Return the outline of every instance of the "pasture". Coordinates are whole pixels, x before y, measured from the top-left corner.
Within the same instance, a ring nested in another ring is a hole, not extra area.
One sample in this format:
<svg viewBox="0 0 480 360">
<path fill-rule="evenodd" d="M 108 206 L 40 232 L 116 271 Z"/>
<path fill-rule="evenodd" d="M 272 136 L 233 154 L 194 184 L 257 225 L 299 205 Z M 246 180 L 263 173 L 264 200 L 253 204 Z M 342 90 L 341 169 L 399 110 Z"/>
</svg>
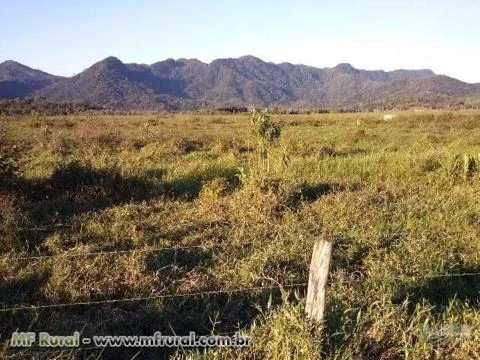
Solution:
<svg viewBox="0 0 480 360">
<path fill-rule="evenodd" d="M 394 119 L 383 121 L 383 113 L 278 115 L 271 117 L 282 125 L 279 142 L 269 150 L 269 170 L 262 164 L 248 115 L 171 114 L 126 116 L 86 115 L 47 117 L 0 118 L 0 313 L 1 355 L 16 358 L 72 358 L 281 359 L 463 359 L 480 358 L 480 116 L 478 112 L 450 112 L 398 113 Z M 59 351 L 9 348 L 9 339 L 14 330 L 69 335 L 78 330 L 85 335 L 150 335 L 159 330 L 164 334 L 232 334 L 238 330 L 253 338 L 250 348 L 228 349 L 83 348 Z M 324 327 L 305 321 L 304 310 L 305 286 L 314 238 L 327 232 L 334 240 Z M 31 305 L 48 305 L 43 308 L 11 309 Z M 113 302 L 105 301 L 141 298 L 150 299 Z M 47 307 L 54 304 L 68 304 L 61 307 Z"/>
</svg>

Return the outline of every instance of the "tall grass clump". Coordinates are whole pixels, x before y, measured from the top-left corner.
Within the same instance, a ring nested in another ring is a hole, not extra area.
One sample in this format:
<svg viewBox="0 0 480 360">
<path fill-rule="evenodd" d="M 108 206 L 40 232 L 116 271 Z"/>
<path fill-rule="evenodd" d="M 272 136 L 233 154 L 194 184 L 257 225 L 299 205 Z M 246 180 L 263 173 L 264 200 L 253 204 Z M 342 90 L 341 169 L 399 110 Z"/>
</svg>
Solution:
<svg viewBox="0 0 480 360">
<path fill-rule="evenodd" d="M 270 152 L 273 147 L 278 144 L 278 141 L 281 135 L 281 126 L 271 118 L 271 116 L 267 110 L 259 111 L 253 110 L 251 117 L 251 122 L 256 136 L 259 149 L 259 154 L 261 161 L 261 165 L 262 171 L 269 173 L 270 171 Z"/>
<path fill-rule="evenodd" d="M 462 177 L 465 179 L 471 177 L 480 170 L 480 154 L 477 155 L 465 154 L 462 156 L 457 153 L 452 154 L 447 154 L 441 162 L 441 165 L 444 169 L 447 176 L 453 178 L 458 177 Z"/>
</svg>

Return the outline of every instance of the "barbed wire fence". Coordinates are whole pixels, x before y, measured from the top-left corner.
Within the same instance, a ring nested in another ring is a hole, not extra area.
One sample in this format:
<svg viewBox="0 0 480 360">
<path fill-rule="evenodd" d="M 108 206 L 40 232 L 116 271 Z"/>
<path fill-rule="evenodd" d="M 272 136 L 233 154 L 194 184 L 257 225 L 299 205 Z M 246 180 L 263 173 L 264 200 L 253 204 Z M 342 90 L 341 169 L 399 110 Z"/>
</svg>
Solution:
<svg viewBox="0 0 480 360">
<path fill-rule="evenodd" d="M 164 299 L 211 296 L 218 295 L 231 295 L 237 293 L 248 293 L 269 290 L 279 290 L 283 292 L 287 289 L 293 290 L 307 287 L 309 284 L 305 282 L 286 284 L 281 284 L 273 279 L 268 279 L 275 282 L 275 285 L 245 287 L 241 288 L 199 291 L 188 293 L 176 293 L 114 299 L 109 299 L 94 301 L 75 302 L 51 304 L 10 304 L 0 308 L 0 313 L 14 313 L 20 311 L 36 311 L 48 309 L 52 309 L 102 305 L 153 301 Z M 99 251 L 80 253 L 71 253 L 65 252 L 57 254 L 49 254 L 26 256 L 15 256 L 9 255 L 0 257 L 0 261 L 35 261 L 50 260 L 59 258 L 70 259 L 81 257 L 112 256 L 155 252 L 221 248 L 225 247 L 254 245 L 254 242 L 244 242 L 239 244 L 231 243 L 176 246 L 136 249 L 105 251 Z M 73 349 L 44 349 L 37 351 L 30 349 L 8 349 L 16 352 L 4 357 L 7 358 L 17 358 L 23 356 L 27 356 L 35 352 L 42 353 L 97 350 L 103 350 L 106 348 L 100 347 L 91 347 L 80 347 Z M 464 273 L 448 273 L 416 276 L 408 274 L 404 276 L 390 278 L 394 280 L 402 280 L 409 279 L 422 280 L 440 278 L 451 278 L 480 276 L 480 272 L 468 272 Z M 305 256 L 305 254 L 296 254 L 301 255 Z"/>
<path fill-rule="evenodd" d="M 257 286 L 238 288 L 200 291 L 187 293 L 176 293 L 134 297 L 115 299 L 109 299 L 94 301 L 71 302 L 52 304 L 9 304 L 0 308 L 0 313 L 9 313 L 14 314 L 20 311 L 37 311 L 53 309 L 104 305 L 153 301 L 165 299 L 197 297 L 213 296 L 218 295 L 230 295 L 238 293 L 253 293 L 255 292 L 279 290 L 283 292 L 289 289 L 297 289 L 306 287 L 308 283 L 303 283 L 281 284 L 273 279 L 268 279 L 274 281 L 276 285 Z M 210 249 L 240 246 L 247 247 L 255 244 L 255 242 L 243 242 L 237 244 L 231 243 L 192 245 L 179 245 L 160 247 L 136 249 L 74 253 L 65 252 L 56 254 L 26 255 L 24 256 L 8 255 L 0 257 L 0 261 L 20 261 L 24 262 L 35 261 L 43 261 L 61 259 L 69 259 L 73 260 L 82 257 L 116 256 L 125 255 L 131 255 L 143 253 L 188 251 L 199 249 Z M 93 347 L 80 347 L 73 349 L 20 349 L 10 348 L 9 350 L 15 352 L 4 358 L 17 358 L 31 355 L 36 353 L 43 354 L 74 351 L 102 350 L 102 347 Z"/>
<path fill-rule="evenodd" d="M 307 285 L 307 283 L 296 283 L 292 284 L 288 284 L 267 286 L 260 286 L 244 288 L 238 288 L 218 290 L 202 291 L 189 293 L 169 294 L 139 297 L 126 298 L 95 301 L 64 303 L 40 305 L 26 305 L 9 307 L 0 309 L 0 312 L 11 312 L 23 310 L 34 310 L 56 308 L 74 307 L 81 306 L 97 305 L 136 302 L 173 298 L 178 298 L 224 294 L 230 294 L 244 292 L 252 292 L 266 290 L 283 289 L 303 287 Z"/>
</svg>

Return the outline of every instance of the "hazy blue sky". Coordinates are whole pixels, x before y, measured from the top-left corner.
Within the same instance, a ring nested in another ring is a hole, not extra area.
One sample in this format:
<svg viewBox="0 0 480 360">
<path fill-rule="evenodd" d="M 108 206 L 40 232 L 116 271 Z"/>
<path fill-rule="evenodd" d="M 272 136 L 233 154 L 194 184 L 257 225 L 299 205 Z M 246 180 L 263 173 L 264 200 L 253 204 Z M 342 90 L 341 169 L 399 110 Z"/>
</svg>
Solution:
<svg viewBox="0 0 480 360">
<path fill-rule="evenodd" d="M 480 1 L 476 0 L 362 0 L 316 0 L 276 1 L 246 0 L 239 1 L 179 0 L 136 0 L 0 0 L 0 61 L 14 59 L 27 65 L 60 75 L 71 75 L 110 55 L 116 56 L 125 62 L 151 63 L 168 58 L 197 58 L 206 62 L 219 57 L 234 57 L 250 54 L 268 61 L 302 63 L 319 67 L 330 67 L 342 62 L 348 62 L 356 67 L 366 69 L 431 68 L 437 73 L 450 75 L 469 82 L 480 82 Z"/>
</svg>

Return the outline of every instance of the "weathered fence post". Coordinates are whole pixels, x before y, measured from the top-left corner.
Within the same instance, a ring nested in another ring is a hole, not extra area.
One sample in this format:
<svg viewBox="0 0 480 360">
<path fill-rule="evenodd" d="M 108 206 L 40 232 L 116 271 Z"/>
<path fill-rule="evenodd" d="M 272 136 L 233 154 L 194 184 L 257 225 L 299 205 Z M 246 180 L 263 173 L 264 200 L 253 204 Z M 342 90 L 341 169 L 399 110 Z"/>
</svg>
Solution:
<svg viewBox="0 0 480 360">
<path fill-rule="evenodd" d="M 309 277 L 305 312 L 309 318 L 319 322 L 323 322 L 326 294 L 326 288 L 330 263 L 331 259 L 333 243 L 331 238 L 327 235 L 323 235 L 316 239 L 313 250 L 309 273 Z"/>
</svg>

